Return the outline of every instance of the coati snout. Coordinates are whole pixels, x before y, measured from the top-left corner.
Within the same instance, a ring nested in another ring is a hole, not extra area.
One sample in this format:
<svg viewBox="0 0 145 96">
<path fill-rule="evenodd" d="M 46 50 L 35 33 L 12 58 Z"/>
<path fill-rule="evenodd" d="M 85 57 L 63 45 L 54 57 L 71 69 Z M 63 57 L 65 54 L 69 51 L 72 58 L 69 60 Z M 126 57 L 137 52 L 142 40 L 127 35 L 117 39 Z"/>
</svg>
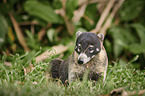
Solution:
<svg viewBox="0 0 145 96">
<path fill-rule="evenodd" d="M 101 36 L 99 35 L 103 36 L 103 34 L 98 34 L 98 35 L 94 33 L 86 32 L 85 33 L 78 31 L 77 34 L 77 38 L 75 47 L 75 51 L 78 53 L 78 64 L 86 64 L 88 62 L 96 55 L 101 51 L 101 42 L 98 36 Z"/>
</svg>

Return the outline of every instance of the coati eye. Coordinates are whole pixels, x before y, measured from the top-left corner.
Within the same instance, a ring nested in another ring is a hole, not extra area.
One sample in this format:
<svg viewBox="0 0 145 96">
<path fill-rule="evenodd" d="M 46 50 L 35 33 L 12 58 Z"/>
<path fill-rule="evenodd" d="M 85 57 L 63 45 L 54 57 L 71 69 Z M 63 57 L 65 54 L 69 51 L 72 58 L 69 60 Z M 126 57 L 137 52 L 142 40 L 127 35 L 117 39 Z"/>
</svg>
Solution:
<svg viewBox="0 0 145 96">
<path fill-rule="evenodd" d="M 78 52 L 80 52 L 81 48 L 81 46 L 78 46 Z"/>
<path fill-rule="evenodd" d="M 94 51 L 92 47 L 89 47 L 90 54 L 91 53 L 95 52 Z"/>
<path fill-rule="evenodd" d="M 81 50 L 81 44 L 78 44 L 78 46 L 77 51 L 80 52 Z"/>
</svg>

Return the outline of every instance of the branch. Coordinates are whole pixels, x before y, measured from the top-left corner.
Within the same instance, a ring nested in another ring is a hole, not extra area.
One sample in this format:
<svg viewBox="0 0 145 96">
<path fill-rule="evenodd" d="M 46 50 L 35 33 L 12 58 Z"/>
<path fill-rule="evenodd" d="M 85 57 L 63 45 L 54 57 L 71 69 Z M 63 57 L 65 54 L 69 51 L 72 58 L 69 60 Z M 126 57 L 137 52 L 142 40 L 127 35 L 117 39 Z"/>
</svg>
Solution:
<svg viewBox="0 0 145 96">
<path fill-rule="evenodd" d="M 102 25 L 109 13 L 114 4 L 115 0 L 110 0 L 108 4 L 104 10 L 95 28 L 96 29 L 91 30 L 91 32 L 96 33 L 98 33 Z"/>
<path fill-rule="evenodd" d="M 50 51 L 50 49 L 46 51 L 40 55 L 36 57 L 36 62 L 39 62 L 44 60 L 51 56 L 56 55 L 57 55 L 66 51 L 67 49 L 68 48 L 62 45 L 57 45 L 59 46 L 55 46 L 54 45 L 53 50 Z M 54 49 L 55 51 L 56 52 L 53 51 Z M 54 55 L 54 53 L 55 53 L 55 54 Z"/>
<path fill-rule="evenodd" d="M 26 44 L 26 43 L 23 36 L 21 29 L 19 26 L 19 25 L 15 19 L 14 18 L 12 14 L 13 13 L 9 13 L 9 15 L 14 27 L 18 40 L 23 48 L 24 48 L 25 51 L 30 51 L 30 50 Z"/>
<path fill-rule="evenodd" d="M 81 18 L 81 16 L 82 18 L 84 14 L 88 3 L 84 3 L 79 9 L 74 11 L 74 15 L 72 19 L 73 22 L 78 22 Z"/>
<path fill-rule="evenodd" d="M 125 1 L 123 0 L 119 0 L 118 2 L 113 9 L 113 10 L 110 15 L 107 19 L 104 25 L 100 30 L 100 33 L 104 34 L 105 36 L 106 34 L 107 29 L 111 26 L 112 19 L 113 19 L 117 11 L 123 3 Z"/>
</svg>

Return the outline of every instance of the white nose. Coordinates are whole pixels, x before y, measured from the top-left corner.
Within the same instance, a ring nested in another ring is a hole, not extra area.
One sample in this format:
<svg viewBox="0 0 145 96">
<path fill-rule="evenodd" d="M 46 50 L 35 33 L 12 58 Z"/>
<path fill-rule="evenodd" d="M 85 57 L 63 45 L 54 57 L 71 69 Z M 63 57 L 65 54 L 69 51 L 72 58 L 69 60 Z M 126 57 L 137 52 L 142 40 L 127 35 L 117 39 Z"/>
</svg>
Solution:
<svg viewBox="0 0 145 96">
<path fill-rule="evenodd" d="M 86 57 L 88 56 L 84 53 L 81 53 L 78 57 L 78 64 L 86 64 L 89 60 L 90 62 L 90 57 Z"/>
</svg>

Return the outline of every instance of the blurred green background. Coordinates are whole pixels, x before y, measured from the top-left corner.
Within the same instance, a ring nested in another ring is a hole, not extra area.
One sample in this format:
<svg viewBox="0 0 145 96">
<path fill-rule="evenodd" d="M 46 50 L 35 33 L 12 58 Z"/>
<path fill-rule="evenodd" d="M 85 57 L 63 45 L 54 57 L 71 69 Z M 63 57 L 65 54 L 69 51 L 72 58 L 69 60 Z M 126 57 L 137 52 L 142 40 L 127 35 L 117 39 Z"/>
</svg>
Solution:
<svg viewBox="0 0 145 96">
<path fill-rule="evenodd" d="M 96 26 L 102 16 L 105 9 L 109 2 L 109 0 L 1 0 L 0 3 L 0 59 L 5 55 L 8 57 L 4 60 L 12 63 L 13 59 L 12 55 L 19 54 L 25 54 L 26 51 L 29 51 L 29 56 L 23 60 L 27 60 L 39 51 L 41 51 L 35 56 L 37 56 L 53 46 L 61 44 L 68 47 L 67 51 L 58 56 L 64 59 L 68 57 L 72 52 L 74 50 L 75 34 L 78 30 L 85 32 L 88 31 L 92 31 Z M 124 0 L 119 9 L 115 12 L 110 24 L 105 31 L 105 36 L 104 45 L 108 54 L 109 64 L 113 64 L 114 61 L 121 62 L 118 64 L 126 64 L 135 57 L 139 56 L 133 64 L 134 68 L 141 69 L 141 70 L 145 69 L 145 13 L 145 0 Z M 111 14 L 112 10 L 116 9 L 113 6 L 117 5 L 120 0 L 115 0 L 114 4 L 107 15 L 101 27 L 105 24 L 106 20 Z M 102 32 L 99 31 L 95 33 Z"/>
</svg>

